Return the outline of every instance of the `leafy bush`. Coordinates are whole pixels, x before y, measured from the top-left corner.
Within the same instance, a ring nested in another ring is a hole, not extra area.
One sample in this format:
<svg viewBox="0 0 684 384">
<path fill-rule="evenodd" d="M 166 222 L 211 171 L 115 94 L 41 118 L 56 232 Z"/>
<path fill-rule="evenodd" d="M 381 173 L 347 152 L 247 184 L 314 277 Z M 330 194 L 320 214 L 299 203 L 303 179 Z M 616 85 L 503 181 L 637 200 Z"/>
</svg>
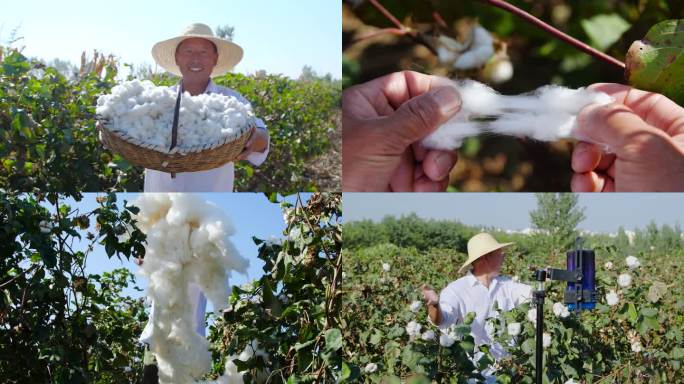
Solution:
<svg viewBox="0 0 684 384">
<path fill-rule="evenodd" d="M 253 239 L 259 247 L 258 257 L 265 262 L 264 275 L 248 285 L 233 288 L 229 309 L 210 327 L 210 338 L 214 348 L 214 361 L 217 372 L 222 372 L 226 357 L 235 364 L 247 382 L 266 376 L 272 382 L 300 383 L 345 381 L 353 375 L 344 361 L 349 351 L 342 336 L 347 324 L 340 309 L 342 273 L 342 257 L 341 194 L 313 194 L 305 205 L 299 198 L 294 208 L 287 202 L 282 203 L 287 226 L 283 233 L 288 237 L 281 242 Z M 245 361 L 234 359 L 253 340 L 270 356 L 266 359 L 257 354 Z"/>
<path fill-rule="evenodd" d="M 102 247 L 109 256 L 144 257 L 144 235 L 136 229 L 132 216 L 137 208 L 126 205 L 117 206 L 115 195 L 98 198 L 99 206 L 90 212 L 73 211 L 59 195 L 53 194 L 21 197 L 0 193 L 0 254 L 0 291 L 0 381 L 7 383 L 45 382 L 64 383 L 128 383 L 137 380 L 142 370 L 132 368 L 138 365 L 142 368 L 142 348 L 137 341 L 142 323 L 147 320 L 142 299 L 135 299 L 122 295 L 122 290 L 135 282 L 134 275 L 124 268 L 101 274 L 88 274 L 84 271 L 87 258 L 96 247 Z M 73 245 L 84 236 L 82 248 Z M 118 238 L 126 232 L 130 233 L 128 239 Z M 92 229 L 90 224 L 93 219 L 96 223 Z M 45 206 L 51 204 L 51 211 Z"/>
</svg>

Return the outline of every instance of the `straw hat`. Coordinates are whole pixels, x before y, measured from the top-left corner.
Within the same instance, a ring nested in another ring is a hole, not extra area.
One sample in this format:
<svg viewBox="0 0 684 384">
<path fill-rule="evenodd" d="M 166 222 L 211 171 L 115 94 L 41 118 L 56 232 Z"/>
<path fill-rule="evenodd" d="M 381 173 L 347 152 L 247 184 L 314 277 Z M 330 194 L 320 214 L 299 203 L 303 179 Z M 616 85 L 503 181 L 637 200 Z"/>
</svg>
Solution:
<svg viewBox="0 0 684 384">
<path fill-rule="evenodd" d="M 515 243 L 511 242 L 507 243 L 498 243 L 490 233 L 479 233 L 471 238 L 468 242 L 467 246 L 468 252 L 468 258 L 458 271 L 462 273 L 472 262 L 489 253 Z"/>
<path fill-rule="evenodd" d="M 220 76 L 230 71 L 243 57 L 243 49 L 238 45 L 228 40 L 216 37 L 210 27 L 204 24 L 198 23 L 194 23 L 187 27 L 179 36 L 156 43 L 152 49 L 152 56 L 158 64 L 167 71 L 178 76 L 182 76 L 180 69 L 177 65 L 175 59 L 175 54 L 177 46 L 184 40 L 190 38 L 202 38 L 211 41 L 217 47 L 218 57 L 218 61 L 211 74 L 211 77 Z"/>
</svg>

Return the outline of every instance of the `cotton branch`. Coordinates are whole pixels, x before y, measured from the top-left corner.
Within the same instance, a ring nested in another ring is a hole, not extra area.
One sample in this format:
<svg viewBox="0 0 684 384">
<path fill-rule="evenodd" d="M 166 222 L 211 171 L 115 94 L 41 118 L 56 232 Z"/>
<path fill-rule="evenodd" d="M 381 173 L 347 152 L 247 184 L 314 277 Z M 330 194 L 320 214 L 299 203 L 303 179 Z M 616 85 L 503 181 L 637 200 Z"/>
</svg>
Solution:
<svg viewBox="0 0 684 384">
<path fill-rule="evenodd" d="M 422 34 L 409 27 L 404 25 L 377 0 L 368 0 L 371 5 L 372 5 L 392 23 L 397 27 L 395 28 L 386 28 L 377 30 L 367 34 L 355 40 L 357 42 L 371 38 L 383 34 L 391 34 L 399 36 L 409 36 L 415 40 L 418 43 L 423 45 L 436 55 L 437 51 L 429 40 Z"/>
<path fill-rule="evenodd" d="M 625 64 L 615 58 L 600 51 L 577 39 L 572 37 L 565 33 L 548 24 L 527 12 L 503 0 L 480 0 L 483 2 L 511 13 L 534 25 L 555 37 L 580 50 L 600 60 L 612 65 L 616 66 L 622 70 L 625 70 Z"/>
</svg>

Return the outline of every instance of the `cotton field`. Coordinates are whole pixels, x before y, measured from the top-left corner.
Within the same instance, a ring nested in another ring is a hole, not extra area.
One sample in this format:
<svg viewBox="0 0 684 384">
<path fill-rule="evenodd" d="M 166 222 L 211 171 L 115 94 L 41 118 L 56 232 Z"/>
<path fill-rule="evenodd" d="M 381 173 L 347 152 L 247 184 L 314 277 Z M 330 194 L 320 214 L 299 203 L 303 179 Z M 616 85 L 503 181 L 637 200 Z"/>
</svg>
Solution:
<svg viewBox="0 0 684 384">
<path fill-rule="evenodd" d="M 96 113 L 105 121 L 109 129 L 124 133 L 147 144 L 155 145 L 163 150 L 169 150 L 171 143 L 171 132 L 177 92 L 170 87 L 156 86 L 150 81 L 133 80 L 123 83 L 112 88 L 111 94 L 102 95 L 98 99 Z M 239 135 L 250 123 L 254 115 L 250 104 L 242 102 L 235 97 L 216 94 L 203 94 L 193 97 L 186 91 L 182 98 L 179 116 L 178 147 L 182 149 L 210 144 Z"/>
</svg>

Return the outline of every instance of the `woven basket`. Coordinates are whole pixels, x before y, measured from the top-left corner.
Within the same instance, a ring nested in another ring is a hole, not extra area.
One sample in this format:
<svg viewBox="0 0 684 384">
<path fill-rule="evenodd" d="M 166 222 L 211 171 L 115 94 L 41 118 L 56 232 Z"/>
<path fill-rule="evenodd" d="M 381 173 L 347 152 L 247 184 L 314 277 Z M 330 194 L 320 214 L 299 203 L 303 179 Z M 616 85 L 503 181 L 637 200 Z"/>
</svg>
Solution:
<svg viewBox="0 0 684 384">
<path fill-rule="evenodd" d="M 104 145 L 114 152 L 119 154 L 132 164 L 169 173 L 194 172 L 212 169 L 223 165 L 234 160 L 242 151 L 250 135 L 251 129 L 255 127 L 254 123 L 240 131 L 236 135 L 211 144 L 189 148 L 182 148 L 176 147 L 170 151 L 164 148 L 142 142 L 122 132 L 114 131 L 107 128 L 105 120 L 100 122 L 100 139 Z"/>
</svg>

